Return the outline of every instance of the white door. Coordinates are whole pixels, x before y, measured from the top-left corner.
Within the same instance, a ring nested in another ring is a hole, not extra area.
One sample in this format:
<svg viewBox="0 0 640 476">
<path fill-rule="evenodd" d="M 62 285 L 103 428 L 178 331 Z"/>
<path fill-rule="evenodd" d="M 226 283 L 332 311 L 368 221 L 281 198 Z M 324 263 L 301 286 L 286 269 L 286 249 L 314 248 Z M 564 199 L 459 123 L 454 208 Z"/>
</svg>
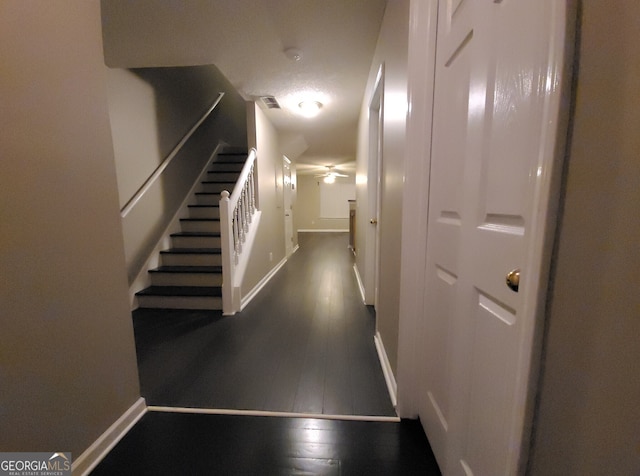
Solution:
<svg viewBox="0 0 640 476">
<path fill-rule="evenodd" d="M 381 214 L 382 182 L 382 170 L 383 152 L 382 147 L 384 116 L 384 68 L 381 64 L 378 72 L 369 106 L 369 159 L 368 166 L 369 216 L 369 227 L 368 232 L 371 237 L 373 256 L 373 303 L 369 298 L 366 304 L 372 304 L 377 311 L 378 305 L 379 287 L 380 251 L 380 229 L 379 218 Z"/>
<path fill-rule="evenodd" d="M 559 0 L 447 0 L 439 3 L 425 293 L 424 392 L 420 415 L 444 475 L 501 475 L 518 473 L 523 456 L 530 391 L 529 380 L 535 359 L 534 339 L 540 327 L 550 243 L 556 206 L 563 134 L 560 107 L 563 80 L 566 4 Z M 507 273 L 520 268 L 520 285 L 517 292 L 506 285 Z"/>
<path fill-rule="evenodd" d="M 286 256 L 289 257 L 293 252 L 293 221 L 292 198 L 292 177 L 291 162 L 287 157 L 283 157 L 283 191 L 284 213 L 285 235 L 285 248 Z"/>
</svg>

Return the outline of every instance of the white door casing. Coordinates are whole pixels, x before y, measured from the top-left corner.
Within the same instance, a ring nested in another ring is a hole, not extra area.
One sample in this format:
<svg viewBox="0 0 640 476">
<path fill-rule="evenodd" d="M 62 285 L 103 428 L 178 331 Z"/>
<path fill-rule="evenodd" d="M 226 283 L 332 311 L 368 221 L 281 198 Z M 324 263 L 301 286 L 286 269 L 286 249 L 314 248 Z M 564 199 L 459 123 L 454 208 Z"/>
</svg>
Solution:
<svg viewBox="0 0 640 476">
<path fill-rule="evenodd" d="M 379 221 L 381 213 L 381 190 L 383 151 L 382 145 L 383 137 L 384 111 L 384 65 L 382 64 L 378 70 L 369 105 L 369 153 L 367 182 L 368 186 L 368 201 L 369 225 L 367 229 L 368 242 L 373 246 L 367 245 L 368 252 L 367 267 L 370 271 L 368 281 L 372 284 L 367 288 L 373 293 L 367 293 L 365 303 L 377 309 L 378 299 L 380 256 L 380 226 Z"/>
<path fill-rule="evenodd" d="M 536 338 L 541 327 L 566 127 L 566 113 L 559 107 L 567 95 L 568 74 L 565 69 L 568 3 L 557 0 L 501 0 L 489 1 L 450 0 L 439 3 L 426 265 L 422 404 L 419 414 L 444 475 L 498 475 L 519 473 L 526 457 L 527 429 L 530 413 L 530 382 L 536 367 Z M 521 268 L 520 288 L 516 293 L 505 284 L 507 272 Z"/>
<path fill-rule="evenodd" d="M 288 257 L 293 253 L 293 219 L 292 196 L 292 178 L 291 161 L 285 156 L 283 156 L 283 199 L 284 209 L 285 241 L 285 256 Z"/>
</svg>

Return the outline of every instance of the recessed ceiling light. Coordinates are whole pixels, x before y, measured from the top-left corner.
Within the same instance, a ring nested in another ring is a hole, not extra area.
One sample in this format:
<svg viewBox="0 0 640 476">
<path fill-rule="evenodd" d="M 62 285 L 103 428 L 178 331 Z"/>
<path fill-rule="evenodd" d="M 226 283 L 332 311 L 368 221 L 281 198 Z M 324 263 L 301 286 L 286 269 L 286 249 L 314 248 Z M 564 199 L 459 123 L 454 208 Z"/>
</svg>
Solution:
<svg viewBox="0 0 640 476">
<path fill-rule="evenodd" d="M 318 114 L 323 105 L 319 101 L 307 100 L 299 103 L 298 106 L 302 114 L 307 117 L 312 117 Z"/>
</svg>

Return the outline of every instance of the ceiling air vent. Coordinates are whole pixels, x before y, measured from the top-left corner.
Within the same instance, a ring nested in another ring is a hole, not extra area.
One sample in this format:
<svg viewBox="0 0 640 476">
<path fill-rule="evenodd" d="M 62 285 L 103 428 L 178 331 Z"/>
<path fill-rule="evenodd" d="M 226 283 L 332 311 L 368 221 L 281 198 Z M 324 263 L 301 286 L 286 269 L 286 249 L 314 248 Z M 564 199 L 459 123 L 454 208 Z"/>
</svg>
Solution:
<svg viewBox="0 0 640 476">
<path fill-rule="evenodd" d="M 262 96 L 260 98 L 265 105 L 268 109 L 279 109 L 281 108 L 276 98 L 272 96 Z"/>
</svg>

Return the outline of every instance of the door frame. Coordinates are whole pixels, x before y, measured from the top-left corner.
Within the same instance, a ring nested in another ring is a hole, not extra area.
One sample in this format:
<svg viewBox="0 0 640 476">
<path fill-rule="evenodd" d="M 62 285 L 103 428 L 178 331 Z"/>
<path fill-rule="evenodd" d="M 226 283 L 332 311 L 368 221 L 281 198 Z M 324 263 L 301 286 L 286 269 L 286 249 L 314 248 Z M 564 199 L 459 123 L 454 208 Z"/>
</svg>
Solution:
<svg viewBox="0 0 640 476">
<path fill-rule="evenodd" d="M 293 204 L 292 181 L 292 162 L 283 154 L 283 202 L 284 224 L 285 246 L 285 257 L 288 258 L 294 252 L 293 229 Z"/>
<path fill-rule="evenodd" d="M 382 178 L 384 119 L 384 62 L 379 67 L 368 108 L 369 115 L 368 160 L 367 178 L 368 210 L 366 237 L 366 251 L 365 304 L 372 305 L 377 308 L 378 300 L 380 253 L 380 225 L 379 220 L 380 214 L 382 189 L 381 184 Z"/>
</svg>

